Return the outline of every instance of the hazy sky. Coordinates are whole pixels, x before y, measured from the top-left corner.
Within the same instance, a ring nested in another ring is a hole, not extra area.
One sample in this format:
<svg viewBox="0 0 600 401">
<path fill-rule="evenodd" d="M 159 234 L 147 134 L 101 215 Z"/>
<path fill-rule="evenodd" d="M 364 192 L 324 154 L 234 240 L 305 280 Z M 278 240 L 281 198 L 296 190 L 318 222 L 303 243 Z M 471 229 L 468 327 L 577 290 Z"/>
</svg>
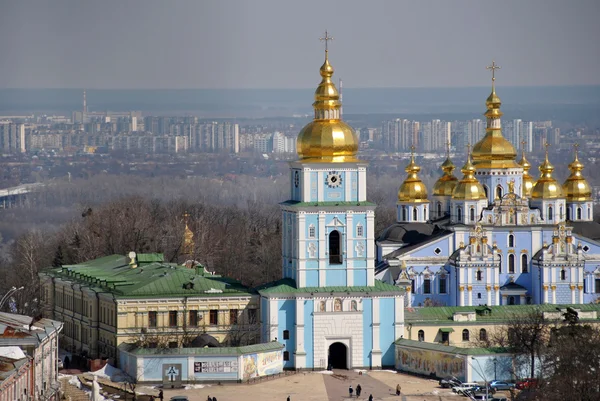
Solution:
<svg viewBox="0 0 600 401">
<path fill-rule="evenodd" d="M 330 46 L 330 59 L 345 87 L 423 87 L 486 86 L 491 78 L 485 68 L 494 59 L 503 68 L 497 73 L 498 85 L 549 85 L 600 84 L 600 0 L 441 1 L 313 0 L 189 0 L 3 1 L 0 5 L 0 88 L 312 88 L 319 82 L 318 69 L 323 59 L 323 45 L 318 39 L 327 28 L 335 39 Z"/>
</svg>

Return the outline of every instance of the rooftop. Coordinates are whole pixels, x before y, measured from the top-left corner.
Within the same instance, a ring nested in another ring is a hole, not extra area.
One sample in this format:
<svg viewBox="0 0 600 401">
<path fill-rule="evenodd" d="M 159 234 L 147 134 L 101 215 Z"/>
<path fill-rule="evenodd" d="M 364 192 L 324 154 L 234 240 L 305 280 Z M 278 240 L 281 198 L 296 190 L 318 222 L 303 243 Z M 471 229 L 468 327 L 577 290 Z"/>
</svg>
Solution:
<svg viewBox="0 0 600 401">
<path fill-rule="evenodd" d="M 238 347 L 216 347 L 194 348 L 138 348 L 137 345 L 124 343 L 119 345 L 119 349 L 126 352 L 137 355 L 191 355 L 214 356 L 235 356 L 245 354 L 282 350 L 284 345 L 275 341 L 270 342 Z"/>
<path fill-rule="evenodd" d="M 450 346 L 437 343 L 429 343 L 420 341 L 404 339 L 400 339 L 395 342 L 396 345 L 409 347 L 412 349 L 420 349 L 424 350 L 435 351 L 464 356 L 477 355 L 484 355 L 508 353 L 507 349 L 502 347 L 486 348 L 466 348 Z"/>
<path fill-rule="evenodd" d="M 525 315 L 535 310 L 539 310 L 542 312 L 556 312 L 558 309 L 565 310 L 569 307 L 583 312 L 588 311 L 595 311 L 600 312 L 600 304 L 582 304 L 564 305 L 543 304 L 539 305 L 519 305 L 479 306 L 433 307 L 405 308 L 405 323 L 414 323 L 418 322 L 436 324 L 460 324 L 469 322 L 457 322 L 453 321 L 454 313 L 476 312 L 483 309 L 487 309 L 489 313 L 485 314 L 477 314 L 476 318 L 478 322 L 502 322 L 520 315 Z M 581 320 L 585 321 L 586 319 L 582 317 Z"/>
<path fill-rule="evenodd" d="M 308 293 L 338 293 L 359 292 L 368 293 L 370 292 L 381 293 L 385 292 L 390 293 L 399 293 L 404 291 L 398 287 L 375 279 L 375 286 L 339 286 L 311 287 L 297 288 L 294 280 L 286 278 L 257 287 L 256 290 L 262 294 L 290 294 L 299 293 L 303 294 Z"/>
<path fill-rule="evenodd" d="M 121 298 L 141 297 L 148 298 L 170 296 L 249 296 L 252 292 L 236 280 L 212 274 L 200 265 L 195 268 L 188 268 L 174 264 L 163 262 L 163 254 L 137 254 L 136 259 L 137 265 L 130 264 L 130 258 L 122 255 L 113 255 L 100 258 L 75 265 L 66 265 L 59 268 L 46 269 L 41 273 L 51 276 L 74 282 L 109 293 Z"/>
</svg>

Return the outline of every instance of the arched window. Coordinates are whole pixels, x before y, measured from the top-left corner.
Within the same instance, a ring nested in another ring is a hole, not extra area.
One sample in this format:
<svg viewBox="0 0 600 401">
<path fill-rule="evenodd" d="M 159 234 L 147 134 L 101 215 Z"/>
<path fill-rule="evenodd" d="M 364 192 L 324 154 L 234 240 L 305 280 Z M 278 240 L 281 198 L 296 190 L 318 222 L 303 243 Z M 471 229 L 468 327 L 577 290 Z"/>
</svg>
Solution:
<svg viewBox="0 0 600 401">
<path fill-rule="evenodd" d="M 402 220 L 405 221 L 407 220 L 407 213 L 406 206 L 403 206 L 402 209 Z"/>
<path fill-rule="evenodd" d="M 425 338 L 424 340 L 424 332 L 423 330 L 419 330 L 418 333 L 418 341 L 423 342 L 424 342 Z"/>
<path fill-rule="evenodd" d="M 462 332 L 462 341 L 469 341 L 470 334 L 468 329 L 464 329 Z"/>
<path fill-rule="evenodd" d="M 425 205 L 423 208 L 423 219 L 425 222 L 428 218 L 427 213 L 427 208 Z"/>
<path fill-rule="evenodd" d="M 569 207 L 567 207 L 567 213 L 566 220 L 571 220 L 571 208 Z"/>
<path fill-rule="evenodd" d="M 462 211 L 461 207 L 457 207 L 457 221 L 460 222 L 462 221 Z"/>
<path fill-rule="evenodd" d="M 330 264 L 342 264 L 341 243 L 341 236 L 338 230 L 333 230 L 329 235 L 329 256 Z"/>
<path fill-rule="evenodd" d="M 441 202 L 438 202 L 437 205 L 437 217 L 441 217 L 442 215 L 442 207 Z"/>
<path fill-rule="evenodd" d="M 411 282 L 411 293 L 414 294 L 415 294 L 416 290 L 416 284 L 414 279 L 412 279 Z"/>
<path fill-rule="evenodd" d="M 496 189 L 496 197 L 497 199 L 501 199 L 502 198 L 503 190 L 501 186 L 497 186 Z"/>
<path fill-rule="evenodd" d="M 561 269 L 560 275 L 560 279 L 562 280 L 566 280 L 566 271 L 563 267 L 563 269 Z"/>
<path fill-rule="evenodd" d="M 470 219 L 473 223 L 475 220 L 475 210 L 472 206 L 470 209 Z"/>
<path fill-rule="evenodd" d="M 514 254 L 509 254 L 508 257 L 508 273 L 514 273 L 515 271 L 515 258 Z"/>
<path fill-rule="evenodd" d="M 577 210 L 577 220 L 581 220 L 582 216 L 582 211 L 581 207 L 578 207 Z"/>
<path fill-rule="evenodd" d="M 564 215 L 563 206 L 561 205 L 559 209 L 559 218 L 562 219 Z"/>
<path fill-rule="evenodd" d="M 553 218 L 553 210 L 552 206 L 549 206 L 548 209 L 548 213 L 547 220 L 552 220 Z"/>
<path fill-rule="evenodd" d="M 587 218 L 588 220 L 591 219 L 591 209 L 589 206 L 587 209 Z"/>
<path fill-rule="evenodd" d="M 499 273 L 502 273 L 502 255 L 500 254 L 498 255 L 499 261 Z"/>
<path fill-rule="evenodd" d="M 309 226 L 309 238 L 315 238 L 316 236 L 316 227 L 312 224 L 310 225 Z"/>
<path fill-rule="evenodd" d="M 416 207 L 413 207 L 413 221 L 417 221 L 418 219 L 418 211 Z"/>
<path fill-rule="evenodd" d="M 363 237 L 363 228 L 362 224 L 358 223 L 356 227 L 356 233 L 357 237 Z"/>
<path fill-rule="evenodd" d="M 487 341 L 487 333 L 486 329 L 482 329 L 484 328 L 480 329 L 479 336 L 480 341 Z"/>
<path fill-rule="evenodd" d="M 522 254 L 521 259 L 521 269 L 522 273 L 527 273 L 528 271 L 528 255 L 526 254 Z"/>
<path fill-rule="evenodd" d="M 425 278 L 423 282 L 423 293 L 426 294 L 430 294 L 431 292 L 431 279 L 427 278 Z"/>
<path fill-rule="evenodd" d="M 488 188 L 485 184 L 484 187 L 483 185 L 484 191 L 486 198 L 489 198 Z"/>
<path fill-rule="evenodd" d="M 481 270 L 477 270 L 476 275 L 476 279 L 477 281 L 481 281 L 482 279 L 482 272 Z"/>
<path fill-rule="evenodd" d="M 512 234 L 511 233 L 508 237 L 508 246 L 510 247 L 514 247 L 514 235 Z"/>
<path fill-rule="evenodd" d="M 508 299 L 508 305 L 515 305 L 515 300 L 514 296 L 509 296 Z"/>
</svg>

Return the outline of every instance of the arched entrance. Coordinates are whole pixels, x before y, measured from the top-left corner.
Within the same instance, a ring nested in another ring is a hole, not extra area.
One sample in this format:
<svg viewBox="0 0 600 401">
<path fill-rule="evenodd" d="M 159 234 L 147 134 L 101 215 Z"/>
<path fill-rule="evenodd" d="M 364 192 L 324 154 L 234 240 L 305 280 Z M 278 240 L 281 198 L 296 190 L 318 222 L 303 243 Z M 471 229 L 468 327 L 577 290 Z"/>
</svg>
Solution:
<svg viewBox="0 0 600 401">
<path fill-rule="evenodd" d="M 348 369 L 347 360 L 347 349 L 346 345 L 340 342 L 336 342 L 331 344 L 329 348 L 328 360 L 328 364 L 331 368 L 336 369 Z"/>
</svg>

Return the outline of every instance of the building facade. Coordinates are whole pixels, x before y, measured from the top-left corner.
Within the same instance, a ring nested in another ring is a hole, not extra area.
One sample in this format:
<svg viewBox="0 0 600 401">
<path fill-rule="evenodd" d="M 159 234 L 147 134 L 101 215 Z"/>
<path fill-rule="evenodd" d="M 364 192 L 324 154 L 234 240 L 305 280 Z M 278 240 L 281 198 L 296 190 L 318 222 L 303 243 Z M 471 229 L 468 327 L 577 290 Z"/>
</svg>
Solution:
<svg viewBox="0 0 600 401">
<path fill-rule="evenodd" d="M 341 104 L 337 90 L 332 80 L 333 70 L 326 52 L 325 61 L 320 70 L 322 80 L 315 92 L 314 120 L 304 127 L 297 137 L 298 161 L 290 163 L 290 200 L 281 203 L 283 223 L 282 268 L 283 280 L 257 288 L 261 298 L 261 322 L 263 343 L 275 340 L 284 343 L 283 356 L 285 368 L 306 369 L 345 368 L 394 366 L 393 341 L 403 333 L 403 295 L 400 288 L 375 279 L 374 215 L 375 205 L 367 201 L 366 184 L 366 163 L 357 159 L 358 139 L 353 129 L 341 120 L 340 113 Z"/>
<path fill-rule="evenodd" d="M 175 348 L 192 344 L 197 337 L 206 334 L 213 336 L 218 342 L 236 345 L 255 342 L 258 337 L 258 298 L 238 282 L 209 273 L 201 265 L 191 268 L 165 263 L 161 254 L 136 254 L 132 252 L 129 256 L 115 255 L 104 257 L 80 264 L 45 270 L 41 274 L 44 298 L 48 306 L 47 314 L 64 323 L 65 327 L 62 347 L 72 352 L 94 358 L 107 357 L 116 359 L 119 345 L 125 342 L 138 344 L 150 348 Z"/>
<path fill-rule="evenodd" d="M 515 147 L 502 135 L 500 100 L 492 84 L 492 92 L 486 101 L 486 133 L 467 154 L 467 161 L 461 171 L 464 175 L 460 180 L 453 175 L 454 165 L 448 156 L 441 167 L 444 173 L 434 186 L 431 199 L 417 175 L 418 168 L 412 159 L 407 169 L 408 175 L 399 190 L 397 223 L 387 228 L 377 240 L 377 278 L 407 288 L 407 306 L 446 305 L 450 306 L 536 304 L 568 304 L 597 302 L 600 297 L 600 224 L 593 221 L 593 207 L 590 187 L 582 173 L 584 166 L 579 160 L 576 147 L 573 161 L 569 166 L 571 174 L 562 185 L 553 177 L 554 168 L 550 162 L 547 147 L 545 160 L 539 167 L 540 175 L 537 180 L 529 175 L 530 164 L 525 157 L 525 142 L 521 160 L 517 163 Z"/>
</svg>

